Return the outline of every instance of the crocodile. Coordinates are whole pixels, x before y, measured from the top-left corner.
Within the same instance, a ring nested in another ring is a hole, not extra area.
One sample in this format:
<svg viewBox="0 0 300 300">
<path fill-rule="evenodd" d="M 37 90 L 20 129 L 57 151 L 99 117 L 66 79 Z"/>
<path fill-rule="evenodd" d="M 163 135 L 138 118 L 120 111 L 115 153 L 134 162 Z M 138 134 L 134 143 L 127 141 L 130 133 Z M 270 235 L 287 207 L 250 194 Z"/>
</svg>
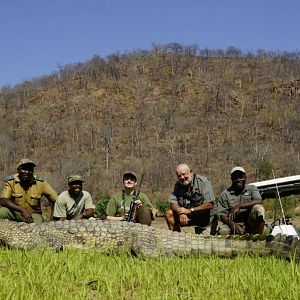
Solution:
<svg viewBox="0 0 300 300">
<path fill-rule="evenodd" d="M 54 221 L 40 224 L 16 222 L 5 220 L 0 220 L 0 245 L 15 249 L 37 249 L 48 248 L 56 250 L 61 250 L 69 248 L 86 249 L 92 249 L 96 251 L 107 253 L 114 253 L 127 252 L 137 255 L 156 257 L 159 256 L 177 256 L 186 257 L 191 255 L 200 256 L 204 256 L 213 255 L 223 257 L 233 257 L 240 254 L 243 255 L 273 256 L 298 262 L 300 261 L 300 240 L 296 237 L 283 235 L 279 234 L 275 236 L 252 235 L 234 236 L 206 236 L 189 233 L 184 233 L 174 232 L 164 229 L 157 229 L 153 227 L 124 221 L 125 222 L 104 221 L 96 219 L 92 220 L 76 220 Z"/>
</svg>

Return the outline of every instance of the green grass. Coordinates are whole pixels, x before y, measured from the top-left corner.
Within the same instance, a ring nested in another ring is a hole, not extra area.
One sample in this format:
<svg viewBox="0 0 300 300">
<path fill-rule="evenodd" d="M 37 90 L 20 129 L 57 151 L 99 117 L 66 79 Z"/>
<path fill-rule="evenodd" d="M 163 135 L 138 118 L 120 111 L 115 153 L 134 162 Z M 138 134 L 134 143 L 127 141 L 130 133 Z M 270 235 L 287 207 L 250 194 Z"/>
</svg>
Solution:
<svg viewBox="0 0 300 300">
<path fill-rule="evenodd" d="M 71 250 L 55 253 L 48 251 L 23 251 L 0 249 L 0 299 L 299 299 L 299 291 L 300 281 L 299 264 L 279 260 L 275 258 L 243 257 L 238 257 L 234 259 L 222 259 L 213 257 L 201 258 L 177 258 L 159 259 L 149 258 L 145 259 L 132 257 L 128 255 L 109 256 L 90 251 L 88 252 Z"/>
</svg>

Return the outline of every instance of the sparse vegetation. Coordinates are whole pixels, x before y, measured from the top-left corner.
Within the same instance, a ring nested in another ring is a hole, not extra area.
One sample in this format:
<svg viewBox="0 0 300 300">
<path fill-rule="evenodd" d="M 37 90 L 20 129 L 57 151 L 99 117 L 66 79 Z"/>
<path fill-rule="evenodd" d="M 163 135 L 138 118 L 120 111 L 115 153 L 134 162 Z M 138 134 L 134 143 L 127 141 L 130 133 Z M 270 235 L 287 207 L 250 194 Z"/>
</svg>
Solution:
<svg viewBox="0 0 300 300">
<path fill-rule="evenodd" d="M 282 204 L 285 215 L 290 218 L 295 216 L 294 208 L 295 208 L 300 201 L 300 197 L 298 196 L 287 196 L 289 197 L 284 197 L 280 200 L 282 200 Z M 274 214 L 275 207 L 277 207 L 278 213 L 281 218 L 281 212 L 280 205 L 278 199 L 265 199 L 263 203 L 269 217 L 271 218 Z"/>
<path fill-rule="evenodd" d="M 107 195 L 103 195 L 98 198 L 98 201 L 95 206 L 95 216 L 99 218 L 104 219 L 106 218 L 106 210 L 109 200 L 109 196 Z"/>
<path fill-rule="evenodd" d="M 300 174 L 300 124 L 299 120 L 300 74 L 300 52 L 268 53 L 262 50 L 252 53 L 243 53 L 238 49 L 231 47 L 226 50 L 200 49 L 196 46 L 186 46 L 174 43 L 166 45 L 155 45 L 150 51 L 141 50 L 122 54 L 113 54 L 104 59 L 97 55 L 87 62 L 63 66 L 50 75 L 24 82 L 13 87 L 6 86 L 1 88 L 0 96 L 1 116 L 1 150 L 0 172 L 4 176 L 14 173 L 16 162 L 22 157 L 29 157 L 37 162 L 37 173 L 44 175 L 58 191 L 64 190 L 66 177 L 72 173 L 79 173 L 85 177 L 85 187 L 95 197 L 100 194 L 110 195 L 120 188 L 120 178 L 123 170 L 129 168 L 145 174 L 143 189 L 150 197 L 159 191 L 165 199 L 174 185 L 174 167 L 179 162 L 188 162 L 195 171 L 211 178 L 216 195 L 230 183 L 229 172 L 233 165 L 240 164 L 247 168 L 249 181 L 267 180 L 274 168 L 276 177 Z"/>
</svg>

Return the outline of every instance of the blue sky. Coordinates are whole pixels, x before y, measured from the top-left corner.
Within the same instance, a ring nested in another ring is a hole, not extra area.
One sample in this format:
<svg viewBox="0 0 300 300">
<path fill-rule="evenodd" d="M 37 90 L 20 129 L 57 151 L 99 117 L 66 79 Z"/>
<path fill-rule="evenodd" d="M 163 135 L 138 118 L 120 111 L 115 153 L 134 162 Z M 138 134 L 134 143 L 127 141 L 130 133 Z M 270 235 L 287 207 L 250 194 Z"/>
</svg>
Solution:
<svg viewBox="0 0 300 300">
<path fill-rule="evenodd" d="M 0 88 L 7 85 L 12 86 L 20 82 L 48 74 L 58 70 L 58 66 L 74 63 L 85 62 L 97 54 L 103 57 L 116 52 L 122 53 L 138 49 L 151 49 L 153 44 L 164 44 L 175 42 L 185 45 L 197 44 L 200 48 L 219 49 L 226 49 L 231 46 L 238 48 L 246 52 L 261 49 L 268 51 L 295 51 L 300 50 L 300 0 L 140 0 L 0 0 Z"/>
</svg>

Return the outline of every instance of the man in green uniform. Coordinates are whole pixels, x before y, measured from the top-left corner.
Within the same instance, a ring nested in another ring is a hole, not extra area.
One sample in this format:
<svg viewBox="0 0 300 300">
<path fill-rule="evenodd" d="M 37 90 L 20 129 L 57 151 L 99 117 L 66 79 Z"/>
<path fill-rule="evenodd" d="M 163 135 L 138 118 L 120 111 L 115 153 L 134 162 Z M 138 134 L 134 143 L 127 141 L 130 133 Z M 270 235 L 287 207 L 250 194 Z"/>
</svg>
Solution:
<svg viewBox="0 0 300 300">
<path fill-rule="evenodd" d="M 63 191 L 58 197 L 57 201 L 55 203 L 53 215 L 54 220 L 87 219 L 91 217 L 94 217 L 94 211 L 95 207 L 92 201 L 90 193 L 86 191 L 83 191 L 83 183 L 84 181 L 80 175 L 71 175 L 68 179 L 68 184 L 69 188 L 67 191 Z"/>
<path fill-rule="evenodd" d="M 33 222 L 36 223 L 41 223 L 45 221 L 44 217 L 42 216 L 41 203 L 41 197 L 45 196 L 48 200 L 52 202 L 52 209 L 58 196 L 54 189 L 40 176 L 33 175 L 35 165 L 30 159 L 22 159 L 17 166 L 18 173 L 14 175 L 8 176 L 5 179 L 5 186 L 2 192 L 0 200 L 0 219 L 8 219 L 14 221 L 21 221 L 29 223 Z"/>
<path fill-rule="evenodd" d="M 110 200 L 108 204 L 106 212 L 107 216 L 107 220 L 114 221 L 122 221 L 127 220 L 127 218 L 130 207 L 137 185 L 137 179 L 136 175 L 132 172 L 124 172 L 123 179 L 123 190 L 113 195 Z M 145 224 L 150 226 L 152 219 L 152 205 L 149 199 L 145 194 L 141 192 L 138 197 L 135 201 L 136 211 L 135 216 L 133 221 L 137 223 Z"/>
<path fill-rule="evenodd" d="M 222 224 L 219 229 L 219 234 L 224 235 L 235 234 L 240 235 L 246 233 L 257 234 L 262 234 L 264 229 L 265 221 L 265 211 L 262 202 L 261 196 L 256 186 L 246 184 L 246 170 L 238 165 L 231 170 L 231 177 L 232 185 L 221 193 L 221 198 L 218 204 L 218 210 Z"/>
<path fill-rule="evenodd" d="M 180 232 L 182 226 L 195 226 L 195 232 L 199 234 L 209 235 L 210 234 L 215 234 L 217 218 L 216 210 L 214 208 L 214 203 L 215 199 L 211 183 L 206 177 L 194 174 L 187 164 L 179 164 L 176 168 L 176 173 L 178 181 L 175 184 L 173 192 L 170 197 L 170 209 L 168 209 L 165 216 L 169 229 Z"/>
</svg>

